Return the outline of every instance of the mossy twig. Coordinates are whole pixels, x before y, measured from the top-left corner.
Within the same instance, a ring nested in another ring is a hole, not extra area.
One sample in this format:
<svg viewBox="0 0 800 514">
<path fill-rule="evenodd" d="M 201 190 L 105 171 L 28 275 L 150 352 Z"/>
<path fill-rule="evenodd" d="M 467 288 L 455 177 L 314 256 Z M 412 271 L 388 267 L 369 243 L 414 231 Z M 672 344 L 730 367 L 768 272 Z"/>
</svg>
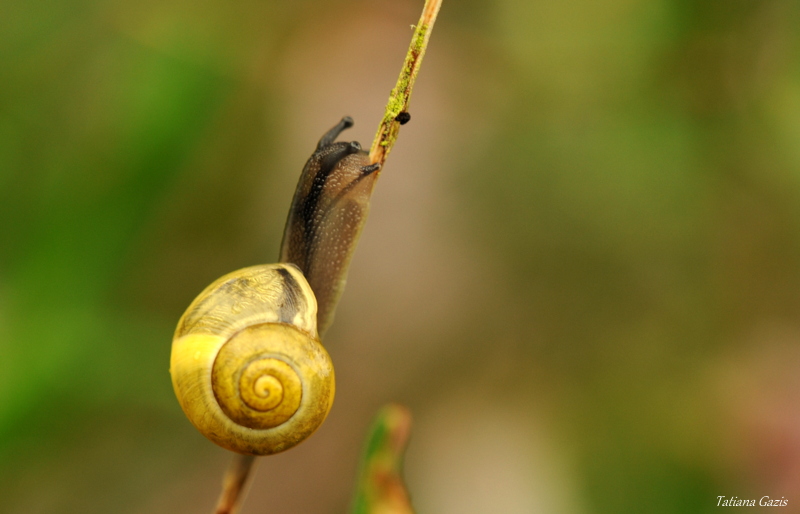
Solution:
<svg viewBox="0 0 800 514">
<path fill-rule="evenodd" d="M 415 28 L 414 32 L 405 61 L 396 85 L 392 91 L 376 135 L 370 150 L 370 162 L 383 165 L 396 141 L 401 123 L 397 118 L 400 113 L 407 112 L 414 83 L 423 59 L 432 30 L 443 0 L 426 0 L 421 17 Z"/>
</svg>

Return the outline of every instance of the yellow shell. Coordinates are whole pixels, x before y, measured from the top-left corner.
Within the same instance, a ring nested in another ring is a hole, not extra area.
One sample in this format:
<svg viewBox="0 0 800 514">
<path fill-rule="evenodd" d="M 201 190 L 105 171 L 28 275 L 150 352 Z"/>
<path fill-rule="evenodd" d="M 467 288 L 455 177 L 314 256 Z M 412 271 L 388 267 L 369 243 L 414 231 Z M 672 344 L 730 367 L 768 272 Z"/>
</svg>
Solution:
<svg viewBox="0 0 800 514">
<path fill-rule="evenodd" d="M 309 436 L 321 425 L 331 408 L 335 392 L 334 371 L 329 355 L 320 343 L 316 325 L 317 305 L 313 292 L 298 268 L 291 264 L 274 264 L 250 267 L 223 276 L 203 291 L 188 308 L 179 322 L 173 341 L 170 371 L 175 391 L 182 408 L 192 423 L 208 438 L 219 445 L 235 452 L 254 455 L 272 454 L 291 448 Z"/>
</svg>

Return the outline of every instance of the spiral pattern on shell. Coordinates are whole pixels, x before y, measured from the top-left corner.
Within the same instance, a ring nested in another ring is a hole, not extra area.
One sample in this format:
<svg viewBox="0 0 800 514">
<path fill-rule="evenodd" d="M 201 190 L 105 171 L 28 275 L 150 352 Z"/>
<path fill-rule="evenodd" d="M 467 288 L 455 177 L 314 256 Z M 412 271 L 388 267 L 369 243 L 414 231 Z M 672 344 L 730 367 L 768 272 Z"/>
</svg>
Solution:
<svg viewBox="0 0 800 514">
<path fill-rule="evenodd" d="M 195 299 L 179 322 L 174 338 L 170 369 L 176 394 L 187 417 L 208 438 L 223 447 L 243 454 L 264 455 L 284 451 L 305 439 L 319 427 L 329 412 L 335 392 L 334 373 L 330 358 L 318 338 L 316 324 L 316 300 L 302 273 L 292 264 L 274 264 L 246 268 L 227 275 L 214 282 Z"/>
</svg>

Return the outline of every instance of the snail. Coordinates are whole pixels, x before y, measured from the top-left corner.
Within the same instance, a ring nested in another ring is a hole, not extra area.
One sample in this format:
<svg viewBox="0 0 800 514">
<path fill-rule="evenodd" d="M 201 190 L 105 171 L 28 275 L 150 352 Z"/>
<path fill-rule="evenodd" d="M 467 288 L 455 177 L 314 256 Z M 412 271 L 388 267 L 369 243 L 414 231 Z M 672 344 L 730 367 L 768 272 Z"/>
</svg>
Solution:
<svg viewBox="0 0 800 514">
<path fill-rule="evenodd" d="M 335 392 L 334 369 L 329 355 L 319 340 L 332 321 L 334 309 L 343 289 L 349 261 L 368 212 L 369 200 L 380 164 L 370 164 L 368 155 L 357 142 L 334 142 L 341 132 L 354 124 L 350 117 L 345 117 L 324 135 L 304 167 L 292 202 L 283 237 L 279 263 L 253 266 L 227 274 L 210 285 L 192 302 L 179 321 L 173 340 L 170 368 L 174 390 L 187 417 L 208 439 L 225 448 L 246 455 L 267 455 L 287 450 L 309 437 L 323 422 L 331 408 Z"/>
</svg>

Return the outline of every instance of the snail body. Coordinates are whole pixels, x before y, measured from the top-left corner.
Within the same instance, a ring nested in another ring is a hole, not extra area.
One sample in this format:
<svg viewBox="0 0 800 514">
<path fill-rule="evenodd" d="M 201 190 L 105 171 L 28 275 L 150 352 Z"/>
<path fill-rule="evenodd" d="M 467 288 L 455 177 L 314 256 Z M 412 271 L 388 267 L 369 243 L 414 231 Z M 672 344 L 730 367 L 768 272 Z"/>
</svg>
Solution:
<svg viewBox="0 0 800 514">
<path fill-rule="evenodd" d="M 353 125 L 353 119 L 345 117 L 321 138 L 315 151 L 305 165 L 291 206 L 284 233 L 280 261 L 295 263 L 303 272 L 312 288 L 319 304 L 318 322 L 322 334 L 330 326 L 336 304 L 344 288 L 347 269 L 355 246 L 368 213 L 369 201 L 377 176 L 378 164 L 370 164 L 368 155 L 357 142 L 333 142 L 340 133 Z"/>
<path fill-rule="evenodd" d="M 206 288 L 191 304 L 179 321 L 173 340 L 170 369 L 174 390 L 184 412 L 201 433 L 220 446 L 242 454 L 265 455 L 284 451 L 304 440 L 321 425 L 331 408 L 335 392 L 334 370 L 330 357 L 320 341 L 320 334 L 330 323 L 336 303 L 343 289 L 347 266 L 365 218 L 378 165 L 370 165 L 366 154 L 357 143 L 334 142 L 341 131 L 352 126 L 352 119 L 346 117 L 323 136 L 303 170 L 287 221 L 281 252 L 281 263 L 252 266 L 225 275 Z"/>
</svg>

